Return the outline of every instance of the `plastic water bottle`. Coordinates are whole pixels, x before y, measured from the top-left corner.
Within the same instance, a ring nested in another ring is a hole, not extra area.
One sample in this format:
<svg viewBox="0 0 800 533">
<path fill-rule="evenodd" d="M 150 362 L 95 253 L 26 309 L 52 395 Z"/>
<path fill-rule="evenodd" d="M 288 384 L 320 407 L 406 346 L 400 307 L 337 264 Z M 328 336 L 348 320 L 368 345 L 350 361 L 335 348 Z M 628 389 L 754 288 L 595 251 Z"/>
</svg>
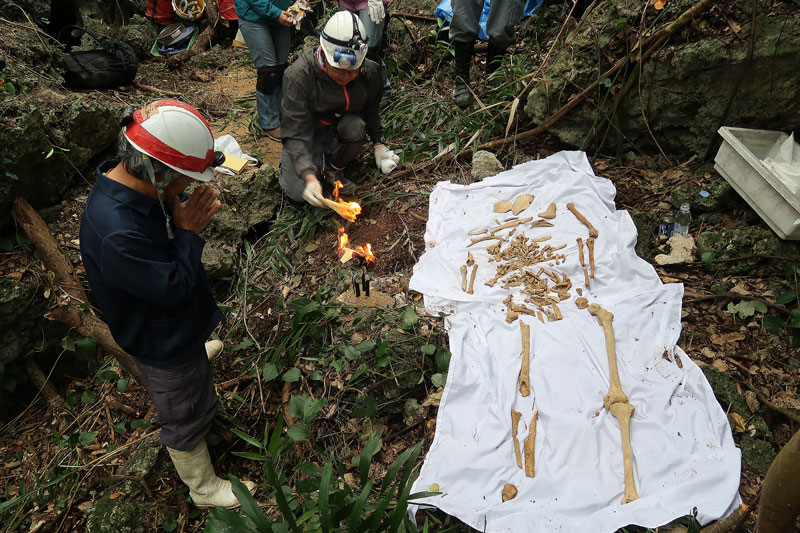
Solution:
<svg viewBox="0 0 800 533">
<path fill-rule="evenodd" d="M 690 203 L 682 203 L 675 217 L 673 234 L 678 235 L 687 235 L 692 218 L 690 210 Z"/>
</svg>

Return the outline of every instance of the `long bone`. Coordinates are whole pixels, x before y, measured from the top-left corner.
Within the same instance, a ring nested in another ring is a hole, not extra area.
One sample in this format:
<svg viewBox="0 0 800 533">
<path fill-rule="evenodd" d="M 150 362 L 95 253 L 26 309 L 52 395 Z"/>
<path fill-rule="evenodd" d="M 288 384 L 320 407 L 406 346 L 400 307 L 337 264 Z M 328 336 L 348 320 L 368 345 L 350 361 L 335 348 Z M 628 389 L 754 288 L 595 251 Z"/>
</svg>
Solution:
<svg viewBox="0 0 800 533">
<path fill-rule="evenodd" d="M 530 326 L 522 321 L 519 321 L 522 340 L 522 359 L 519 380 L 519 390 L 522 397 L 527 397 L 530 393 Z"/>
<path fill-rule="evenodd" d="M 535 477 L 535 443 L 536 431 L 538 416 L 538 410 L 534 412 L 529 428 L 529 434 L 524 443 L 525 469 L 525 473 L 527 477 Z"/>
<path fill-rule="evenodd" d="M 597 230 L 588 220 L 583 214 L 578 211 L 575 207 L 573 203 L 569 203 L 565 206 L 589 229 L 589 236 L 593 238 L 597 238 L 599 234 Z"/>
<path fill-rule="evenodd" d="M 590 276 L 593 280 L 595 276 L 595 270 L 594 249 L 595 239 L 590 237 L 587 241 L 587 245 L 589 258 L 590 268 Z"/>
<path fill-rule="evenodd" d="M 604 309 L 597 304 L 591 304 L 588 308 L 589 312 L 597 318 L 603 328 L 604 332 L 609 363 L 609 376 L 610 386 L 609 391 L 604 398 L 604 406 L 620 423 L 623 458 L 625 487 L 622 504 L 629 503 L 639 498 L 635 485 L 633 470 L 633 458 L 630 437 L 630 419 L 636 408 L 630 404 L 628 399 L 621 387 L 618 371 L 613 325 L 613 314 Z"/>
<path fill-rule="evenodd" d="M 518 437 L 518 427 L 521 416 L 521 413 L 517 411 L 512 408 L 511 412 L 512 422 L 512 436 L 517 466 L 521 469 L 523 468 L 520 445 Z"/>
</svg>

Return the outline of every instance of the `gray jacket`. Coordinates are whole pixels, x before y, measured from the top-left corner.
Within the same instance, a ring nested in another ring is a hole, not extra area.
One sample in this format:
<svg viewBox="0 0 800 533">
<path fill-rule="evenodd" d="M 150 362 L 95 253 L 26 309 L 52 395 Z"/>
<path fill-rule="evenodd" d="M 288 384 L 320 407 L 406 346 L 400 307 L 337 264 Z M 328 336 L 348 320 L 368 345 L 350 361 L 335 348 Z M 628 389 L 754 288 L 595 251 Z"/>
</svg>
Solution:
<svg viewBox="0 0 800 533">
<path fill-rule="evenodd" d="M 384 130 L 379 115 L 379 108 L 384 82 L 380 66 L 369 59 L 364 60 L 361 75 L 344 87 L 338 85 L 321 69 L 318 59 L 318 47 L 302 56 L 286 69 L 283 79 L 283 90 L 281 131 L 284 149 L 290 157 L 298 176 L 302 177 L 311 172 L 319 178 L 322 171 L 315 162 L 320 160 L 313 156 L 328 142 L 320 142 L 323 135 L 335 135 L 335 126 L 343 113 L 352 112 L 359 113 L 366 124 L 366 131 L 373 142 L 382 142 Z"/>
</svg>

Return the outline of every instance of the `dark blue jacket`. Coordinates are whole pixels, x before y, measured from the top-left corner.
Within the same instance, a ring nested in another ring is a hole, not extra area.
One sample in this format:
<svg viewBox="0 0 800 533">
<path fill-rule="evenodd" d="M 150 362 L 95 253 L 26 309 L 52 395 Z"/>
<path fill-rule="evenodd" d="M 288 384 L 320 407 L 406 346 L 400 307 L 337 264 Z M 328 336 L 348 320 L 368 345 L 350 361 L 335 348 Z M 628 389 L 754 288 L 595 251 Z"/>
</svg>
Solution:
<svg viewBox="0 0 800 533">
<path fill-rule="evenodd" d="M 200 350 L 222 317 L 215 303 L 201 260 L 204 240 L 191 231 L 173 227 L 174 239 L 170 241 L 167 235 L 165 217 L 158 202 L 124 185 L 106 177 L 104 173 L 116 165 L 117 161 L 106 161 L 97 168 L 97 180 L 88 198 L 80 228 L 80 247 L 87 276 L 94 300 L 117 343 L 127 352 L 143 363 L 163 368 L 179 365 Z"/>
</svg>

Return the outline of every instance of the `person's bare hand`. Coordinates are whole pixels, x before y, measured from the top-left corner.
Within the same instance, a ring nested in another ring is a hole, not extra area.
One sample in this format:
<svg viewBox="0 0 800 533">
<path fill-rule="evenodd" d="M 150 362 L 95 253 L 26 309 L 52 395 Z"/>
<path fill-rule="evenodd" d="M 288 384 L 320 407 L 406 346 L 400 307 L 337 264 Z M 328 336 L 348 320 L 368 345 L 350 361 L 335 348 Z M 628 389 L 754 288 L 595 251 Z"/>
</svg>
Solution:
<svg viewBox="0 0 800 533">
<path fill-rule="evenodd" d="M 285 11 L 283 11 L 280 16 L 278 20 L 279 23 L 285 26 L 290 27 L 294 25 L 294 21 L 293 17 L 289 12 Z"/>
<path fill-rule="evenodd" d="M 175 200 L 173 207 L 173 218 L 176 226 L 180 228 L 192 231 L 198 234 L 207 226 L 211 218 L 221 207 L 221 202 L 216 199 L 218 194 L 211 186 L 200 186 L 193 191 L 188 200 L 182 203 Z"/>
</svg>

